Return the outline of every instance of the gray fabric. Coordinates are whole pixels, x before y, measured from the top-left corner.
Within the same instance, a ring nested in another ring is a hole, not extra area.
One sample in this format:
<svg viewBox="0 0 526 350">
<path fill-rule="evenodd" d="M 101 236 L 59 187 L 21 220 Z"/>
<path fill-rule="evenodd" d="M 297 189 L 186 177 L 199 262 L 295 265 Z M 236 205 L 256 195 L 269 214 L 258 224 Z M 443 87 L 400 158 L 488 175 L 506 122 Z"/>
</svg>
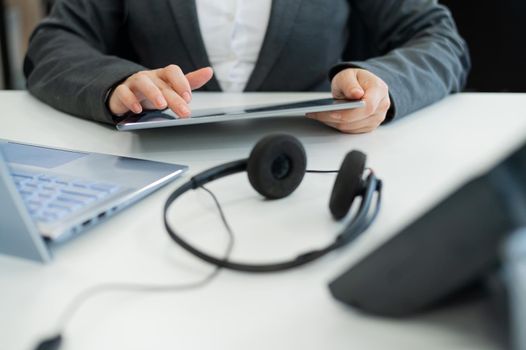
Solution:
<svg viewBox="0 0 526 350">
<path fill-rule="evenodd" d="M 459 37 L 449 11 L 431 0 L 274 0 L 268 29 L 256 67 L 246 87 L 246 91 L 330 91 L 329 71 L 332 76 L 345 67 L 360 67 L 370 70 L 387 82 L 393 102 L 392 116 L 400 117 L 436 101 L 450 93 L 461 91 L 469 68 L 469 58 L 465 42 Z M 160 68 L 175 63 L 186 72 L 210 65 L 199 29 L 195 1 L 189 0 L 58 0 L 50 16 L 39 25 L 32 37 L 24 68 L 28 81 L 28 88 L 31 93 L 56 108 L 72 114 L 112 124 L 114 120 L 105 105 L 106 94 L 114 85 L 140 70 Z M 210 91 L 220 91 L 219 83 L 214 79 L 202 89 Z"/>
</svg>

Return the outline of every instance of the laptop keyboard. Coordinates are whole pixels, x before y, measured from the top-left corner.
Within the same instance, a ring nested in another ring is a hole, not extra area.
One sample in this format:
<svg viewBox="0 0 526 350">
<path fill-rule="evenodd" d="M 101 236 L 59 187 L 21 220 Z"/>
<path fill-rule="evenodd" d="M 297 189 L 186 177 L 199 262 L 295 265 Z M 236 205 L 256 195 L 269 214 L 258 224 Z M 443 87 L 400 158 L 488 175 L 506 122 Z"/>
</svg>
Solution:
<svg viewBox="0 0 526 350">
<path fill-rule="evenodd" d="M 61 177 L 35 173 L 15 171 L 11 173 L 17 188 L 23 199 L 30 214 L 35 221 L 43 223 L 51 223 L 65 218 L 107 198 L 121 189 L 118 185 L 110 183 L 92 182 L 80 179 L 69 179 Z"/>
</svg>

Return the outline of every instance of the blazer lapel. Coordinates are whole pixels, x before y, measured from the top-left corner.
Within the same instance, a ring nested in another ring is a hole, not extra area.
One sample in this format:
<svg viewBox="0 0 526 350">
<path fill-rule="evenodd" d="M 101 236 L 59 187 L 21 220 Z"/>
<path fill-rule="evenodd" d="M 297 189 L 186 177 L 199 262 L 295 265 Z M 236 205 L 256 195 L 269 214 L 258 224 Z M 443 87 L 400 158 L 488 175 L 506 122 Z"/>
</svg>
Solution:
<svg viewBox="0 0 526 350">
<path fill-rule="evenodd" d="M 169 0 L 175 20 L 175 22 L 179 30 L 184 45 L 191 59 L 195 69 L 211 66 L 200 30 L 195 0 Z M 211 81 L 204 86 L 208 90 L 221 90 L 218 82 L 214 76 Z"/>
<path fill-rule="evenodd" d="M 246 86 L 245 91 L 257 91 L 262 84 L 276 62 L 289 37 L 291 30 L 294 26 L 297 13 L 301 4 L 302 0 L 273 0 L 270 19 L 266 35 L 254 70 Z"/>
</svg>

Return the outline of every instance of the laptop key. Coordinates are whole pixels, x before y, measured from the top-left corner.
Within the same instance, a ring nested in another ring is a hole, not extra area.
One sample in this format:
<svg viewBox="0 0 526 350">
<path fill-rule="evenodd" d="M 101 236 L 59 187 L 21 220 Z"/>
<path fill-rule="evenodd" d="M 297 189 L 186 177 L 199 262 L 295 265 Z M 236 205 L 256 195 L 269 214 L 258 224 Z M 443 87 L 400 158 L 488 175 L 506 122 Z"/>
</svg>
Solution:
<svg viewBox="0 0 526 350">
<path fill-rule="evenodd" d="M 69 213 L 73 212 L 73 208 L 69 207 L 70 206 L 65 205 L 61 202 L 54 201 L 49 203 L 48 202 L 47 208 L 49 208 L 53 210 L 60 210 Z"/>
<path fill-rule="evenodd" d="M 86 204 L 85 202 L 73 197 L 65 195 L 60 195 L 56 197 L 55 201 L 60 202 L 64 205 L 75 208 L 84 206 Z"/>
<path fill-rule="evenodd" d="M 21 194 L 21 195 L 24 201 L 27 201 L 35 197 L 34 192 L 32 191 L 22 190 L 18 192 Z"/>
<path fill-rule="evenodd" d="M 31 181 L 27 179 L 23 179 L 14 177 L 14 182 L 17 187 L 17 188 L 22 186 L 29 181 Z"/>
<path fill-rule="evenodd" d="M 42 202 L 37 200 L 31 199 L 32 200 L 28 200 L 26 203 L 33 206 L 41 207 L 45 204 Z"/>
<path fill-rule="evenodd" d="M 38 180 L 41 182 L 51 183 L 56 180 L 56 177 L 46 175 L 42 175 L 38 177 Z"/>
<path fill-rule="evenodd" d="M 62 186 L 68 186 L 70 185 L 68 181 L 61 179 L 55 179 L 54 182 L 54 184 Z"/>
<path fill-rule="evenodd" d="M 23 187 L 19 189 L 19 193 L 23 196 L 32 196 L 34 193 L 35 192 L 30 189 L 26 187 Z"/>
<path fill-rule="evenodd" d="M 71 184 L 73 187 L 82 188 L 88 189 L 93 183 L 94 182 L 90 182 L 82 180 L 75 180 L 77 181 L 73 181 Z"/>
<path fill-rule="evenodd" d="M 24 184 L 26 188 L 37 190 L 39 188 L 39 184 L 37 183 L 31 182 L 27 182 Z"/>
<path fill-rule="evenodd" d="M 50 185 L 43 185 L 41 188 L 44 190 L 50 191 L 54 191 L 57 190 L 56 186 Z"/>
<path fill-rule="evenodd" d="M 37 197 L 43 200 L 47 201 L 52 199 L 55 198 L 56 194 L 56 192 L 52 191 L 43 191 L 38 193 Z"/>
<path fill-rule="evenodd" d="M 11 172 L 11 175 L 16 178 L 30 180 L 34 179 L 36 177 L 40 176 L 40 174 L 33 174 L 21 172 L 15 171 L 17 172 Z"/>
</svg>

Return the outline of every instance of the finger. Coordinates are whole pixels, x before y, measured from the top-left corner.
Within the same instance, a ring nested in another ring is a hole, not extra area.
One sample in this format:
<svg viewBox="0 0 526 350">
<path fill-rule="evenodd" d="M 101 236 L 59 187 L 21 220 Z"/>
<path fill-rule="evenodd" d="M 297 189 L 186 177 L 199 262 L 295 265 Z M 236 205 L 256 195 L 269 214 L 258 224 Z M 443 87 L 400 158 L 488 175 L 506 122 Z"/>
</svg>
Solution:
<svg viewBox="0 0 526 350">
<path fill-rule="evenodd" d="M 321 122 L 328 123 L 330 122 L 335 123 L 341 123 L 342 121 L 342 111 L 336 111 L 332 112 L 324 112 L 310 113 L 306 114 L 307 117 L 311 119 L 317 120 Z"/>
<path fill-rule="evenodd" d="M 121 116 L 130 110 L 129 108 L 125 106 L 116 93 L 115 94 L 116 88 L 110 95 L 108 102 L 108 107 L 110 111 L 113 115 L 120 116 Z"/>
<path fill-rule="evenodd" d="M 159 74 L 161 79 L 162 79 L 171 86 L 172 90 L 182 97 L 186 103 L 190 103 L 191 99 L 191 87 L 189 82 L 187 78 L 184 74 L 179 66 L 175 65 L 171 65 L 161 70 Z"/>
<path fill-rule="evenodd" d="M 317 120 L 325 123 L 329 122 L 340 123 L 346 123 L 355 122 L 366 119 L 369 116 L 365 113 L 363 113 L 356 110 L 341 110 L 343 111 L 322 112 L 312 113 L 308 113 L 306 116 L 309 118 Z"/>
<path fill-rule="evenodd" d="M 370 132 L 376 129 L 372 126 L 367 126 L 363 128 L 356 129 L 352 129 L 346 128 L 344 124 L 338 123 L 326 123 L 326 125 L 330 126 L 330 127 L 339 131 L 340 132 L 348 134 L 357 134 Z"/>
<path fill-rule="evenodd" d="M 189 83 L 192 90 L 198 89 L 204 85 L 211 79 L 213 75 L 213 71 L 211 67 L 206 67 L 187 74 L 186 77 Z"/>
<path fill-rule="evenodd" d="M 162 81 L 158 81 L 157 85 L 160 89 L 168 104 L 168 107 L 176 114 L 181 117 L 186 117 L 190 116 L 191 112 L 189 107 L 187 103 L 178 93 L 173 90 L 171 86 Z"/>
<path fill-rule="evenodd" d="M 326 124 L 342 132 L 355 134 L 356 133 L 360 133 L 369 132 L 375 130 L 385 119 L 385 113 L 379 112 L 364 120 L 359 121 L 351 123 L 338 123 L 330 122 Z"/>
<path fill-rule="evenodd" d="M 112 111 L 117 115 L 121 115 L 129 111 L 131 111 L 136 114 L 142 113 L 142 107 L 139 101 L 133 92 L 125 85 L 121 84 L 114 90 L 113 94 L 121 106 L 120 111 Z"/>
<path fill-rule="evenodd" d="M 344 110 L 338 111 L 322 112 L 312 113 L 307 114 L 307 117 L 318 120 L 322 122 L 326 122 L 347 123 L 355 122 L 366 119 L 370 116 L 375 113 L 371 106 L 365 101 L 365 107 L 361 108 Z"/>
<path fill-rule="evenodd" d="M 334 98 L 339 99 L 362 99 L 365 93 L 364 88 L 360 83 L 358 78 L 358 74 L 359 70 L 355 69 L 347 69 L 336 75 L 332 83 L 332 93 Z"/>
<path fill-rule="evenodd" d="M 129 86 L 132 91 L 137 95 L 138 93 L 143 95 L 155 108 L 160 109 L 165 109 L 167 106 L 167 102 L 159 88 L 155 84 L 149 76 L 145 73 L 138 73 L 131 81 Z"/>
</svg>

